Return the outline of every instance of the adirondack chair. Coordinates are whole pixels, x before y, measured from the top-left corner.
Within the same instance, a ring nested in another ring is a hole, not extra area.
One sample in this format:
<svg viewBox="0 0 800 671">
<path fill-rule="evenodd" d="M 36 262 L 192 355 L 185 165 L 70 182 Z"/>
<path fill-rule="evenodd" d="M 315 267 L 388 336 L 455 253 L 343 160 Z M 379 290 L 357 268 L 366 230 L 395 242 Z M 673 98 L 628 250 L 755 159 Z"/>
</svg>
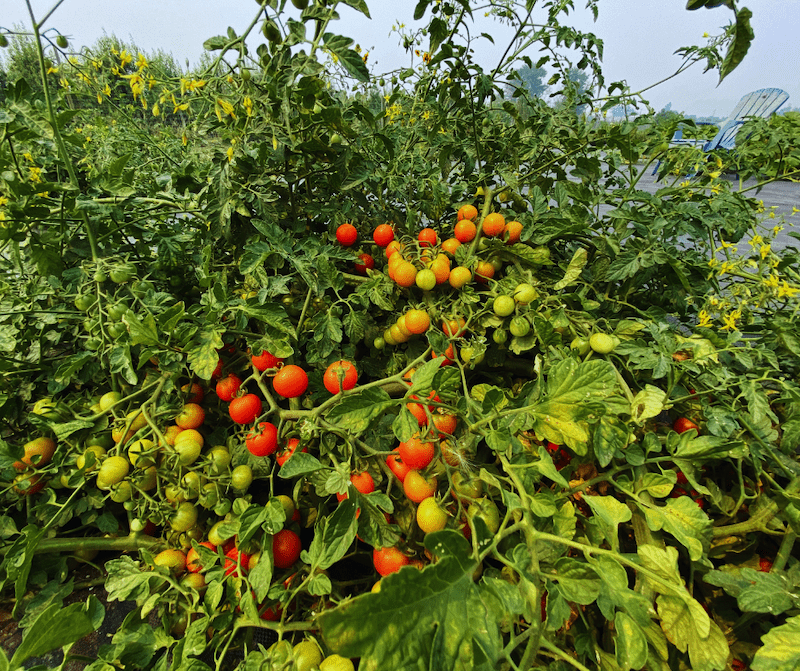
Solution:
<svg viewBox="0 0 800 671">
<path fill-rule="evenodd" d="M 733 149 L 735 145 L 735 138 L 744 122 L 749 118 L 756 117 L 768 118 L 778 110 L 789 98 L 789 94 L 778 88 L 766 88 L 749 93 L 741 99 L 729 116 L 720 124 L 718 133 L 711 140 L 699 140 L 682 137 L 682 129 L 678 129 L 670 142 L 670 146 L 679 146 L 684 145 L 701 146 L 703 152 L 708 152 L 715 149 Z M 656 174 L 661 162 L 656 164 L 652 174 Z"/>
</svg>

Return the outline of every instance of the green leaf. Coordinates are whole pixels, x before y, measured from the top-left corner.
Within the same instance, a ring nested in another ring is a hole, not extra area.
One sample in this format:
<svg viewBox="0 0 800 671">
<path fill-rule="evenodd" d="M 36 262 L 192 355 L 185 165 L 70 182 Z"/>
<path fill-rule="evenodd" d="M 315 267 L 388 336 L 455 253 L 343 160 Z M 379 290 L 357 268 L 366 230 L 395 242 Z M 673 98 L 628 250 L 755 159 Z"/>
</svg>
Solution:
<svg viewBox="0 0 800 671">
<path fill-rule="evenodd" d="M 342 0 L 345 4 L 351 7 L 364 14 L 367 18 L 371 18 L 367 5 L 365 0 Z"/>
<path fill-rule="evenodd" d="M 761 638 L 763 645 L 756 653 L 751 664 L 752 671 L 790 671 L 800 669 L 800 614 L 787 619 L 784 624 L 772 628 Z"/>
<path fill-rule="evenodd" d="M 604 535 L 611 545 L 614 551 L 618 551 L 619 547 L 619 541 L 618 532 L 619 524 L 625 523 L 631 519 L 632 515 L 630 508 L 622 502 L 611 496 L 584 496 L 583 500 L 587 503 L 594 513 L 594 519 L 599 522 Z"/>
<path fill-rule="evenodd" d="M 342 558 L 346 554 L 356 537 L 358 526 L 356 519 L 357 503 L 350 499 L 346 499 L 340 503 L 331 515 L 322 519 L 315 529 L 315 534 L 308 552 L 307 562 L 316 568 L 327 569 Z"/>
<path fill-rule="evenodd" d="M 127 343 L 123 344 L 116 342 L 112 347 L 109 353 L 109 367 L 111 372 L 120 374 L 129 384 L 134 385 L 138 383 L 138 378 L 135 372 L 132 361 L 130 351 L 130 347 Z"/>
<path fill-rule="evenodd" d="M 625 612 L 618 611 L 614 619 L 614 627 L 616 631 L 615 644 L 615 658 L 620 667 L 625 670 L 642 668 L 647 660 L 648 653 L 646 637 L 640 626 L 629 616 Z"/>
<path fill-rule="evenodd" d="M 317 471 L 323 468 L 322 464 L 317 458 L 310 454 L 301 452 L 295 452 L 284 464 L 277 473 L 283 479 L 292 479 L 296 477 Z"/>
<path fill-rule="evenodd" d="M 554 285 L 554 289 L 559 291 L 575 283 L 580 275 L 588 260 L 588 251 L 584 248 L 578 248 L 575 251 L 563 278 Z"/>
<path fill-rule="evenodd" d="M 668 500 L 665 507 L 660 507 L 639 505 L 645 515 L 650 530 L 657 531 L 663 529 L 669 532 L 688 549 L 690 557 L 693 561 L 700 561 L 710 541 L 711 521 L 694 500 L 687 496 L 681 496 L 676 498 Z"/>
<path fill-rule="evenodd" d="M 128 328 L 131 338 L 131 345 L 140 345 L 155 346 L 159 345 L 159 332 L 152 314 L 148 314 L 143 321 L 139 320 L 135 313 L 128 311 L 122 316 L 122 321 Z"/>
<path fill-rule="evenodd" d="M 558 589 L 566 600 L 583 605 L 587 605 L 595 601 L 600 593 L 601 585 L 601 580 L 592 566 L 586 563 L 570 557 L 562 557 L 555 563 L 556 573 L 554 578 L 557 582 Z"/>
<path fill-rule="evenodd" d="M 642 424 L 648 419 L 658 416 L 664 410 L 664 402 L 666 398 L 666 392 L 652 385 L 647 384 L 644 389 L 637 394 L 631 403 L 631 419 L 638 424 Z"/>
<path fill-rule="evenodd" d="M 42 611 L 35 621 L 26 631 L 22 641 L 12 657 L 10 664 L 12 669 L 22 665 L 24 661 L 32 657 L 40 656 L 49 651 L 71 644 L 94 631 L 96 627 L 95 620 L 89 613 L 96 608 L 96 604 L 87 604 L 74 603 L 64 608 L 59 604 L 54 604 Z M 89 599 L 97 601 L 94 596 Z"/>
<path fill-rule="evenodd" d="M 750 23 L 752 17 L 752 13 L 748 8 L 744 7 L 736 13 L 736 21 L 733 28 L 734 34 L 734 40 L 729 46 L 720 70 L 720 82 L 738 66 L 745 57 L 754 38 L 754 32 Z"/>
<path fill-rule="evenodd" d="M 704 576 L 704 580 L 710 584 L 721 587 L 730 595 L 736 597 L 740 609 L 745 612 L 768 613 L 776 616 L 800 605 L 800 598 L 796 593 L 796 586 L 789 581 L 786 573 L 777 571 L 762 572 L 749 568 L 726 567 L 725 570 L 711 570 Z"/>
<path fill-rule="evenodd" d="M 337 653 L 346 657 L 360 657 L 359 671 L 430 671 L 491 671 L 499 658 L 502 642 L 496 621 L 491 616 L 492 611 L 471 578 L 476 565 L 471 556 L 468 542 L 457 532 L 446 530 L 425 536 L 425 546 L 439 557 L 438 563 L 428 565 L 423 571 L 408 567 L 382 579 L 380 592 L 362 595 L 322 614 L 317 620 L 326 643 Z"/>
<path fill-rule="evenodd" d="M 605 412 L 601 401 L 613 393 L 616 382 L 616 371 L 610 362 L 600 359 L 580 362 L 570 358 L 560 361 L 553 365 L 548 376 L 544 401 L 531 406 L 532 427 L 540 439 L 547 440 L 560 445 L 566 444 L 580 454 L 586 454 L 586 444 L 589 438 L 588 425 L 589 420 L 597 421 Z"/>
<path fill-rule="evenodd" d="M 608 415 L 604 415 L 599 422 L 594 428 L 592 446 L 598 461 L 601 467 L 606 467 L 613 459 L 616 453 L 624 450 L 627 444 L 628 431 L 627 426 L 624 422 L 617 417 Z"/>
<path fill-rule="evenodd" d="M 729 652 L 729 647 L 724 635 L 716 623 L 712 620 L 696 600 L 687 596 L 661 595 L 655 600 L 662 628 L 668 640 L 682 652 L 689 651 L 692 671 L 719 671 L 725 669 Z"/>
<path fill-rule="evenodd" d="M 326 32 L 323 36 L 325 47 L 330 51 L 348 72 L 352 76 L 361 82 L 369 82 L 369 72 L 363 59 L 357 52 L 349 47 L 352 43 L 352 39 Z"/>
<path fill-rule="evenodd" d="M 356 435 L 361 433 L 367 429 L 373 421 L 398 405 L 386 392 L 379 388 L 370 388 L 346 397 L 328 413 L 327 418 L 331 423 L 341 426 Z"/>
<path fill-rule="evenodd" d="M 223 346 L 222 331 L 211 326 L 206 326 L 195 334 L 187 351 L 187 358 L 193 372 L 205 381 L 210 379 L 219 361 L 219 355 L 217 351 Z"/>
<path fill-rule="evenodd" d="M 223 49 L 228 42 L 228 39 L 224 36 L 216 36 L 208 39 L 203 43 L 203 48 L 208 51 L 213 51 Z"/>
</svg>

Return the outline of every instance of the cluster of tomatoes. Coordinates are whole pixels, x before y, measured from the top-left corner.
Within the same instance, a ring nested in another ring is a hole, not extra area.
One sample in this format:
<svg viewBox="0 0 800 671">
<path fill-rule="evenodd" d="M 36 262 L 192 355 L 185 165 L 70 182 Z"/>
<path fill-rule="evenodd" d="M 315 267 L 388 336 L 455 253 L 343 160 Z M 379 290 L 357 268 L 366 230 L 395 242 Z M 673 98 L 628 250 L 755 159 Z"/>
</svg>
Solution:
<svg viewBox="0 0 800 671">
<path fill-rule="evenodd" d="M 491 261 L 477 260 L 472 267 L 460 265 L 452 267 L 458 248 L 463 244 L 477 244 L 480 238 L 498 238 L 510 245 L 520 241 L 523 225 L 517 221 L 506 221 L 503 215 L 497 212 L 486 215 L 478 226 L 478 210 L 472 205 L 467 203 L 458 210 L 452 236 L 442 241 L 436 230 L 430 227 L 423 228 L 417 235 L 417 240 L 395 240 L 395 231 L 391 224 L 382 224 L 376 227 L 372 236 L 375 244 L 382 249 L 387 260 L 387 275 L 400 286 L 406 288 L 417 287 L 425 292 L 433 290 L 438 286 L 448 284 L 455 289 L 460 289 L 474 280 L 483 284 L 493 277 L 498 268 Z M 354 225 L 345 222 L 336 229 L 336 239 L 342 246 L 351 247 L 358 241 L 358 231 Z M 356 272 L 362 274 L 375 267 L 375 259 L 370 253 L 361 252 L 355 265 Z"/>
</svg>

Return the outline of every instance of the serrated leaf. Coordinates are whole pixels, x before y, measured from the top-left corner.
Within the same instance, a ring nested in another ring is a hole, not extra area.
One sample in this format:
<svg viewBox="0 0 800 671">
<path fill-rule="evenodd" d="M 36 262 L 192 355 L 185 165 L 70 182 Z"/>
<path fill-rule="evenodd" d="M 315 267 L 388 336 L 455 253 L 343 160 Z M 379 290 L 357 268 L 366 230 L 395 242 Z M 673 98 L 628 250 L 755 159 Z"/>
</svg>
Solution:
<svg viewBox="0 0 800 671">
<path fill-rule="evenodd" d="M 122 321 L 127 327 L 131 337 L 131 345 L 140 345 L 155 346 L 159 345 L 159 332 L 154 319 L 151 314 L 146 315 L 144 319 L 140 321 L 132 311 L 128 311 L 122 316 Z"/>
<path fill-rule="evenodd" d="M 711 523 L 708 517 L 697 504 L 694 500 L 686 496 L 681 496 L 676 498 L 668 500 L 666 506 L 660 507 L 640 505 L 651 530 L 656 531 L 663 529 L 670 533 L 688 549 L 690 557 L 693 561 L 700 561 L 709 542 Z"/>
<path fill-rule="evenodd" d="M 346 397 L 328 413 L 327 418 L 331 423 L 341 426 L 354 434 L 359 434 L 366 430 L 374 420 L 397 406 L 397 402 L 392 399 L 386 392 L 379 388 L 370 388 Z"/>
<path fill-rule="evenodd" d="M 323 468 L 322 463 L 314 456 L 310 454 L 302 452 L 295 452 L 283 465 L 278 472 L 278 476 L 283 479 L 291 479 L 317 471 Z"/>
<path fill-rule="evenodd" d="M 429 534 L 425 538 L 425 544 L 440 560 L 421 571 L 413 568 L 405 568 L 382 579 L 380 593 L 362 595 L 322 614 L 317 620 L 326 643 L 336 652 L 346 657 L 360 657 L 359 670 L 364 671 L 427 671 L 433 668 L 439 671 L 489 671 L 495 667 L 502 645 L 498 627 L 471 576 L 475 566 L 467 541 L 456 532 L 448 530 Z"/>
<path fill-rule="evenodd" d="M 345 4 L 351 7 L 364 14 L 367 18 L 371 18 L 367 5 L 365 0 L 342 0 Z"/>
<path fill-rule="evenodd" d="M 642 424 L 648 419 L 658 416 L 664 409 L 664 402 L 666 398 L 666 392 L 652 385 L 647 384 L 633 399 L 630 412 L 632 420 L 638 424 Z"/>
<path fill-rule="evenodd" d="M 729 647 L 724 635 L 715 622 L 711 620 L 700 604 L 694 599 L 687 596 L 661 595 L 655 600 L 662 628 L 669 641 L 682 652 L 688 651 L 693 671 L 721 671 L 725 668 L 729 652 Z"/>
<path fill-rule="evenodd" d="M 137 384 L 138 379 L 132 363 L 129 345 L 116 342 L 112 347 L 109 353 L 109 368 L 111 372 L 120 374 L 129 384 L 133 385 Z"/>
<path fill-rule="evenodd" d="M 736 13 L 736 19 L 734 27 L 734 40 L 729 46 L 720 69 L 720 83 L 739 65 L 746 55 L 754 38 L 754 32 L 750 23 L 752 17 L 752 13 L 748 8 L 744 7 Z"/>
<path fill-rule="evenodd" d="M 561 445 L 566 444 L 580 454 L 585 454 L 589 437 L 588 428 L 589 421 L 598 421 L 603 413 L 602 400 L 613 393 L 616 382 L 616 373 L 612 363 L 602 360 L 579 362 L 573 359 L 565 359 L 553 365 L 548 376 L 544 399 L 539 403 L 532 405 L 529 413 L 532 420 L 532 427 L 539 438 Z"/>
<path fill-rule="evenodd" d="M 784 624 L 772 628 L 761 638 L 763 645 L 756 653 L 751 664 L 752 671 L 787 671 L 800 669 L 800 615 L 796 615 L 787 619 Z"/>
<path fill-rule="evenodd" d="M 574 283 L 580 275 L 588 260 L 588 254 L 586 248 L 578 248 L 575 251 L 563 278 L 554 285 L 554 289 L 558 291 L 567 287 Z"/>
<path fill-rule="evenodd" d="M 618 529 L 620 524 L 624 523 L 630 520 L 632 515 L 630 508 L 622 502 L 611 496 L 584 496 L 583 500 L 587 503 L 594 513 L 594 518 L 601 523 L 601 527 L 607 540 L 611 543 L 612 549 L 617 551 L 619 547 Z"/>
<path fill-rule="evenodd" d="M 327 569 L 344 556 L 355 539 L 358 527 L 356 516 L 357 505 L 355 501 L 347 499 L 340 503 L 331 515 L 322 519 L 315 530 L 315 534 L 308 552 L 312 566 L 321 569 Z"/>
<path fill-rule="evenodd" d="M 594 568 L 589 564 L 570 557 L 562 557 L 556 563 L 556 580 L 559 590 L 566 600 L 586 606 L 596 600 L 601 588 L 601 581 Z"/>
<path fill-rule="evenodd" d="M 27 629 L 22 641 L 16 650 L 9 665 L 15 669 L 28 659 L 72 643 L 96 630 L 95 622 L 89 611 L 89 604 L 75 603 L 64 608 L 59 604 L 54 604 L 42 611 L 33 624 Z M 97 601 L 94 596 L 89 599 Z M 97 607 L 92 605 L 92 610 Z"/>
<path fill-rule="evenodd" d="M 203 379 L 209 381 L 219 361 L 219 355 L 217 351 L 223 346 L 222 331 L 210 326 L 206 326 L 195 334 L 187 351 L 187 358 L 193 372 Z"/>
<path fill-rule="evenodd" d="M 617 611 L 614 620 L 614 627 L 616 631 L 615 644 L 615 658 L 620 667 L 626 671 L 630 669 L 641 669 L 645 664 L 648 656 L 647 639 L 641 628 L 632 618 L 622 611 Z"/>
</svg>

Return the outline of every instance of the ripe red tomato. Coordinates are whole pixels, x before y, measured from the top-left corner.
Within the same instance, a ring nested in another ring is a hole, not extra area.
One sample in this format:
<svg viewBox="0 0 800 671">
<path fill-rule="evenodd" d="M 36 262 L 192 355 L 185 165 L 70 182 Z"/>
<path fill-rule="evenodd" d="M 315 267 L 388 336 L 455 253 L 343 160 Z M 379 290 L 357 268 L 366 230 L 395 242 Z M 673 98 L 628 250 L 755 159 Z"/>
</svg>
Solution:
<svg viewBox="0 0 800 671">
<path fill-rule="evenodd" d="M 354 268 L 356 272 L 360 274 L 365 275 L 367 270 L 375 268 L 375 263 L 374 259 L 370 254 L 366 253 L 360 253 L 358 259 L 359 257 L 359 262 L 356 262 Z"/>
<path fill-rule="evenodd" d="M 260 398 L 254 394 L 249 393 L 242 396 L 232 399 L 229 405 L 229 413 L 233 421 L 239 424 L 248 424 L 254 421 L 261 414 L 262 408 L 262 402 Z"/>
<path fill-rule="evenodd" d="M 436 245 L 438 238 L 435 230 L 429 227 L 426 227 L 419 232 L 418 236 L 418 240 L 421 247 L 431 247 Z"/>
<path fill-rule="evenodd" d="M 680 417 L 676 419 L 673 425 L 673 430 L 680 434 L 689 430 L 692 429 L 696 430 L 699 434 L 699 427 L 696 423 L 689 419 L 684 417 Z"/>
<path fill-rule="evenodd" d="M 392 228 L 389 224 L 381 224 L 374 230 L 373 239 L 378 246 L 385 248 L 394 240 L 394 232 Z"/>
<path fill-rule="evenodd" d="M 349 390 L 355 387 L 358 376 L 357 371 L 353 363 L 344 360 L 340 360 L 329 365 L 324 374 L 323 379 L 323 383 L 326 389 L 332 394 L 336 394 L 344 390 Z"/>
<path fill-rule="evenodd" d="M 283 359 L 275 356 L 269 352 L 265 351 L 260 354 L 261 355 L 251 357 L 252 364 L 260 371 L 263 371 L 272 368 L 276 368 L 279 363 L 283 362 Z"/>
<path fill-rule="evenodd" d="M 286 462 L 294 453 L 300 442 L 299 438 L 291 438 L 287 443 L 285 448 L 276 453 L 276 460 L 279 466 L 283 466 Z M 307 452 L 308 450 L 306 445 L 301 450 L 301 452 Z"/>
<path fill-rule="evenodd" d="M 398 450 L 393 450 L 392 454 L 387 457 L 386 462 L 388 466 L 401 483 L 404 481 L 406 476 L 411 469 L 403 460 L 397 451 Z"/>
<path fill-rule="evenodd" d="M 435 450 L 434 444 L 428 441 L 422 442 L 418 433 L 412 436 L 408 441 L 402 442 L 398 446 L 397 451 L 404 464 L 410 469 L 422 469 L 428 466 L 434 458 Z"/>
<path fill-rule="evenodd" d="M 356 242 L 358 235 L 357 229 L 352 224 L 346 223 L 338 226 L 336 233 L 336 238 L 341 245 L 347 247 L 351 246 Z"/>
<path fill-rule="evenodd" d="M 284 529 L 273 536 L 273 552 L 274 566 L 281 569 L 288 568 L 294 564 L 299 558 L 301 553 L 302 547 L 299 536 L 294 532 L 288 529 Z"/>
<path fill-rule="evenodd" d="M 249 452 L 255 456 L 262 457 L 268 456 L 277 450 L 277 427 L 273 424 L 269 422 L 260 422 L 257 429 L 253 429 L 247 434 L 246 441 L 246 446 Z"/>
<path fill-rule="evenodd" d="M 358 473 L 351 473 L 350 480 L 356 490 L 363 494 L 367 494 L 375 491 L 374 479 L 370 473 L 366 471 Z M 337 500 L 341 502 L 349 496 L 346 494 L 337 494 Z"/>
<path fill-rule="evenodd" d="M 197 573 L 201 571 L 203 567 L 199 559 L 199 553 L 196 549 L 190 548 L 186 555 L 186 566 L 187 570 L 193 573 Z M 212 551 L 216 551 L 216 546 L 209 541 L 204 541 L 198 544 Z"/>
<path fill-rule="evenodd" d="M 410 560 L 398 547 L 388 547 L 386 548 L 375 548 L 373 551 L 373 563 L 378 573 L 384 577 L 397 571 L 404 566 L 409 564 Z"/>
<path fill-rule="evenodd" d="M 231 401 L 238 391 L 241 385 L 241 379 L 231 372 L 227 377 L 220 379 L 217 383 L 215 389 L 217 396 L 223 401 L 227 402 Z"/>
<path fill-rule="evenodd" d="M 246 571 L 249 565 L 250 555 L 241 551 L 235 546 L 224 554 L 226 557 L 224 567 L 226 576 L 230 575 L 239 576 L 239 563 L 244 572 Z"/>
<path fill-rule="evenodd" d="M 308 377 L 305 371 L 297 365 L 284 366 L 273 378 L 273 389 L 279 395 L 285 398 L 293 398 L 301 396 L 306 390 L 308 386 Z"/>
<path fill-rule="evenodd" d="M 182 391 L 189 395 L 185 402 L 194 403 L 201 403 L 204 397 L 204 392 L 202 387 L 198 383 L 194 382 L 192 383 L 187 383 L 181 387 L 181 391 Z"/>
</svg>

